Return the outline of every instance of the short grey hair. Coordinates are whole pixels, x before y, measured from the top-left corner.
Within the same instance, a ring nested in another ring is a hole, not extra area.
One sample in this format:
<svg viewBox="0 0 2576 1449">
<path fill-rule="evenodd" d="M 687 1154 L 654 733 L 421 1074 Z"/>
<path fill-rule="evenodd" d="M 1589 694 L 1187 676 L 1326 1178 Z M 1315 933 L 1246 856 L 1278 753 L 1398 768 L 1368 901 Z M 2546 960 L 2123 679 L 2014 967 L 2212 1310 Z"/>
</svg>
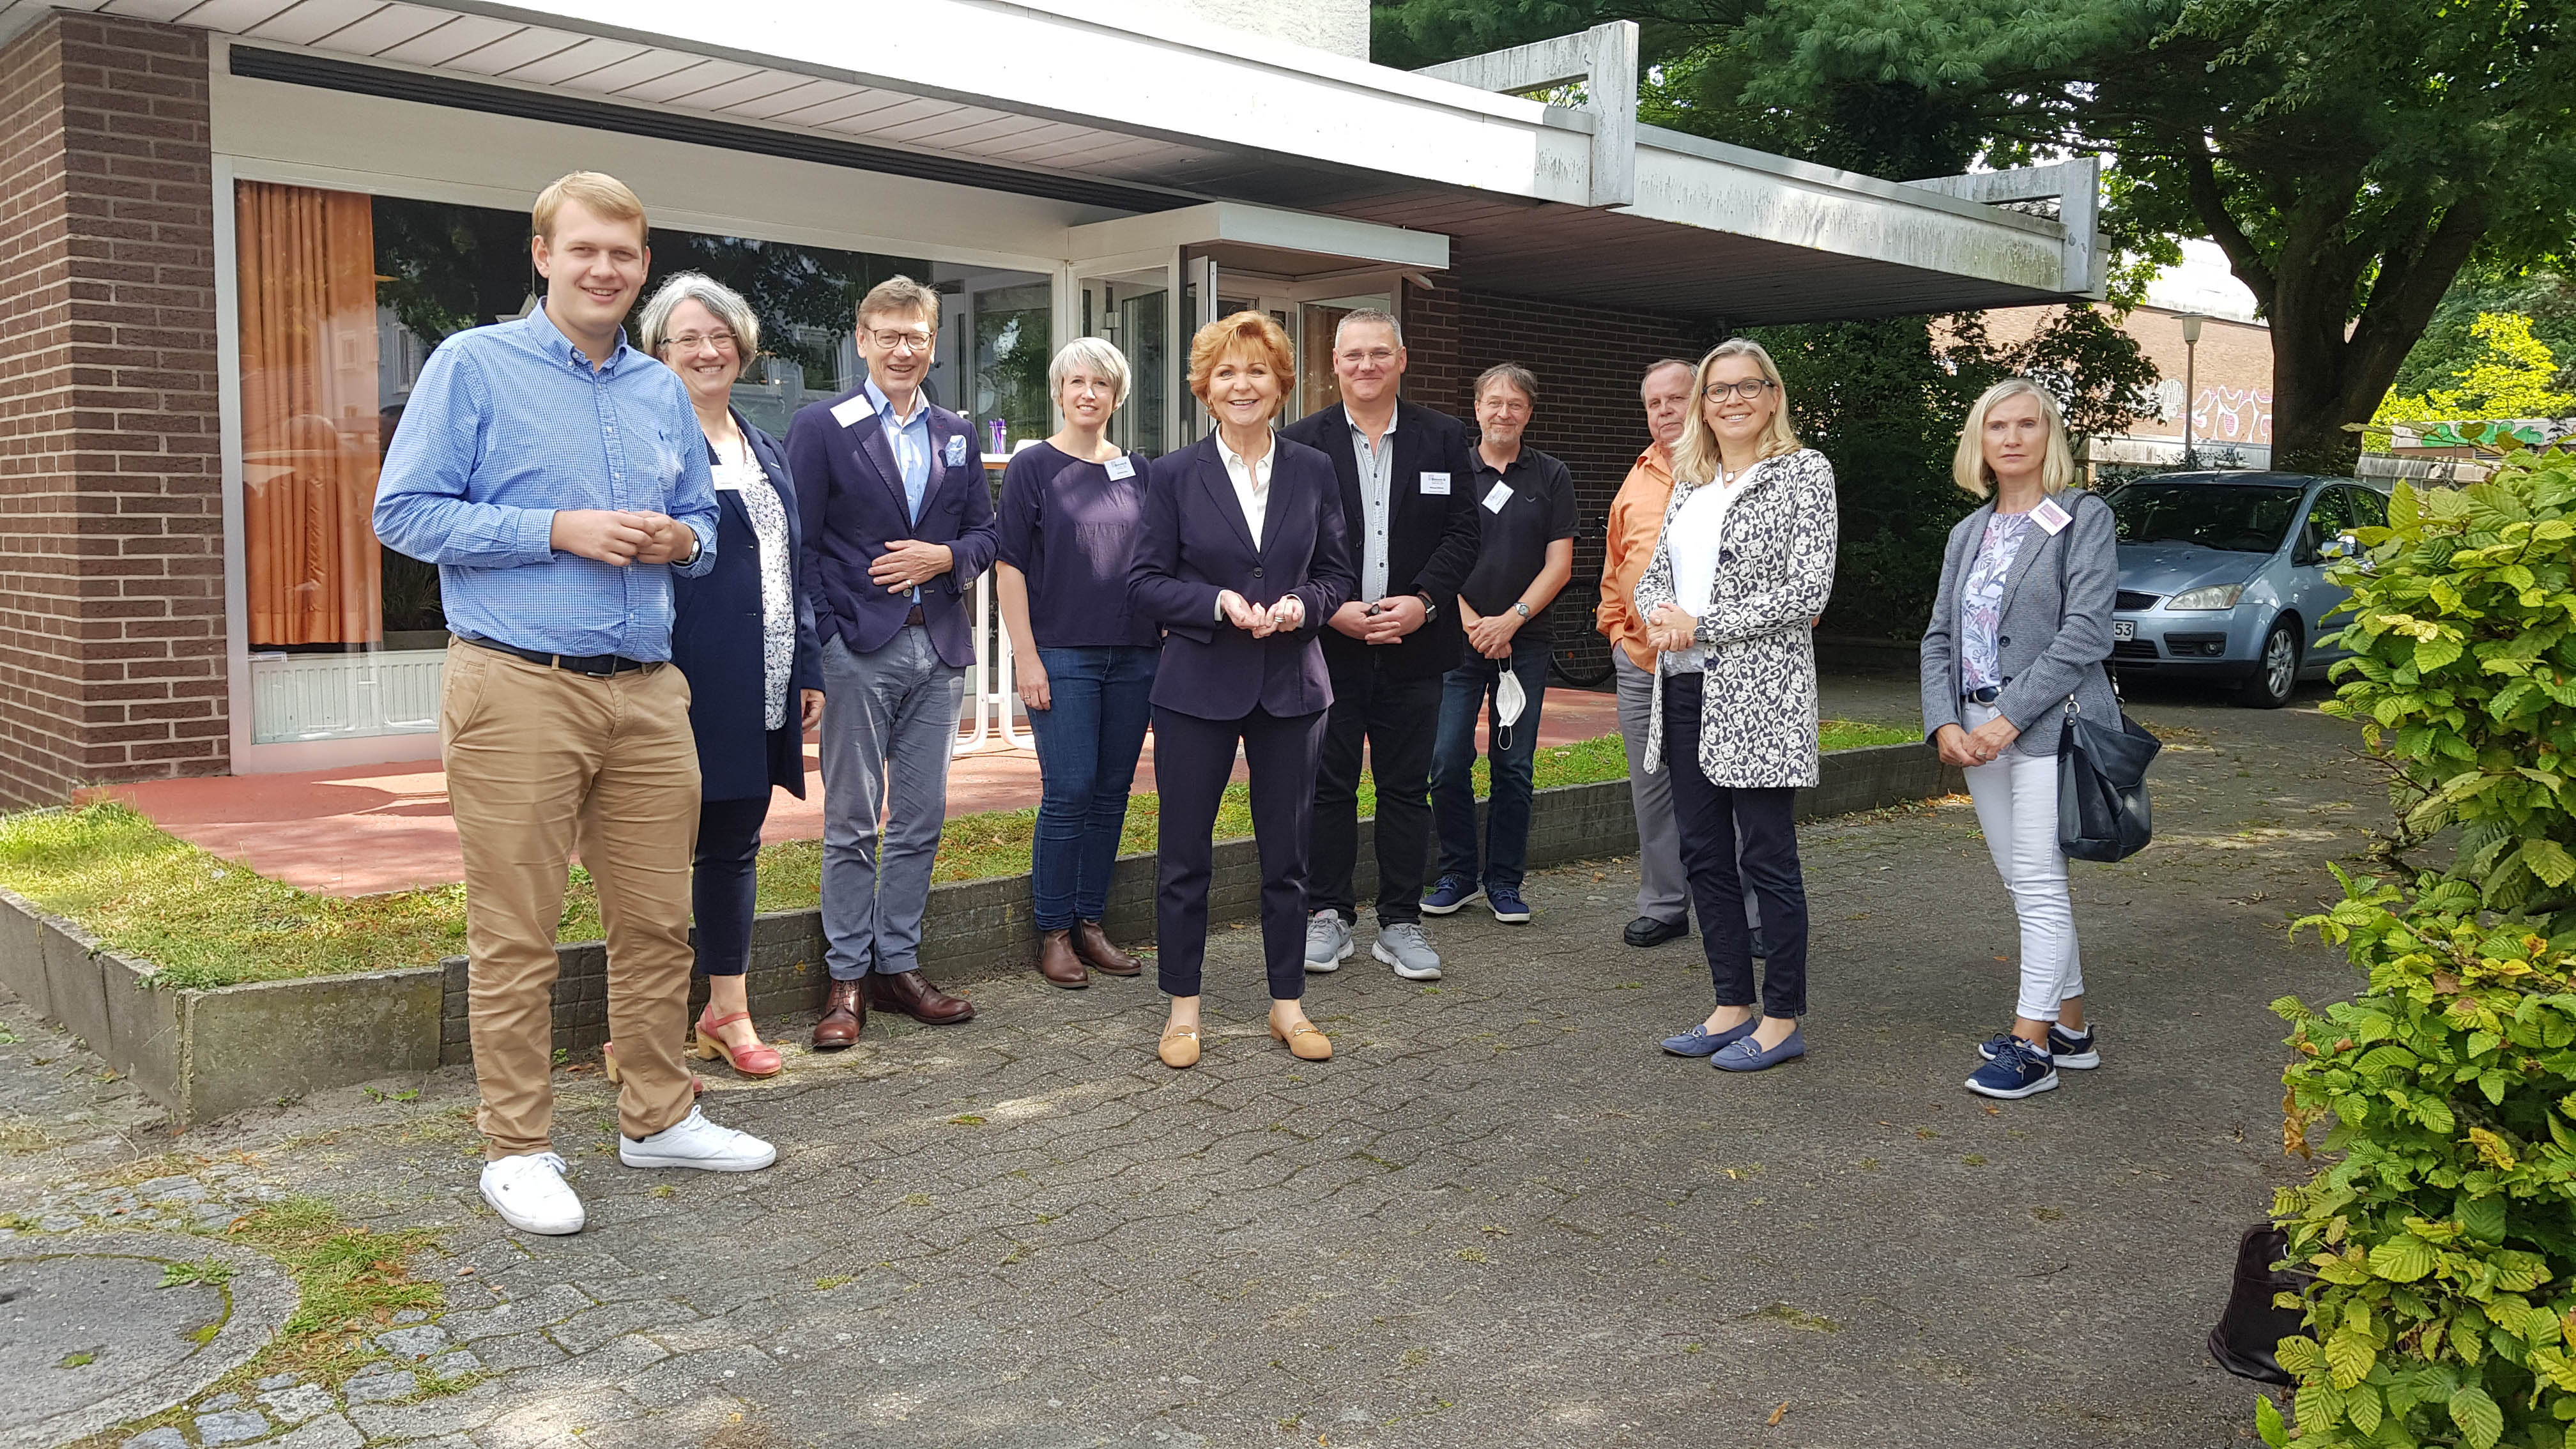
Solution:
<svg viewBox="0 0 2576 1449">
<path fill-rule="evenodd" d="M 1683 359 L 1666 357 L 1649 365 L 1641 375 L 1640 389 L 1656 375 L 1667 369 L 1680 369 L 1687 375 L 1695 377 L 1697 364 Z"/>
<path fill-rule="evenodd" d="M 1470 398 L 1480 401 L 1486 390 L 1497 382 L 1507 383 L 1521 393 L 1533 406 L 1539 397 L 1537 380 L 1532 372 L 1519 364 L 1507 362 L 1488 368 L 1477 379 Z"/>
<path fill-rule="evenodd" d="M 1074 339 L 1057 351 L 1048 368 L 1048 386 L 1051 400 L 1060 396 L 1066 380 L 1076 368 L 1081 368 L 1110 381 L 1113 391 L 1111 406 L 1113 410 L 1127 399 L 1132 382 L 1131 364 L 1120 349 L 1106 339 L 1087 336 Z"/>
<path fill-rule="evenodd" d="M 1400 324 L 1395 316 L 1385 310 L 1373 308 L 1362 308 L 1346 313 L 1337 321 L 1333 344 L 1338 349 L 1343 333 L 1354 325 L 1377 325 L 1388 329 L 1398 347 L 1405 346 Z"/>
<path fill-rule="evenodd" d="M 758 317 L 742 295 L 700 272 L 689 271 L 671 275 L 646 304 L 636 327 L 639 349 L 657 358 L 669 339 L 670 317 L 681 302 L 695 300 L 707 310 L 736 337 L 736 355 L 746 364 L 758 353 Z"/>
</svg>

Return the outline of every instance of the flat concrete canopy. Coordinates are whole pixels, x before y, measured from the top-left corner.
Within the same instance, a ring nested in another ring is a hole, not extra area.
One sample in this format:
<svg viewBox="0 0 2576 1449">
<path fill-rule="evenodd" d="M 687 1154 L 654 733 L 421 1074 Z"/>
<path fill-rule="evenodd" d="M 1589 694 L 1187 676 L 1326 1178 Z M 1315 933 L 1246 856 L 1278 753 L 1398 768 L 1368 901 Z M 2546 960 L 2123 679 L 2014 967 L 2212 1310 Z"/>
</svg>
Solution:
<svg viewBox="0 0 2576 1449">
<path fill-rule="evenodd" d="M 1618 26 L 1552 43 L 1610 99 L 1573 111 L 1499 91 L 1531 88 L 1504 53 L 1419 75 L 1178 19 L 1145 35 L 1043 10 L 962 0 L 915 0 L 894 25 L 877 6 L 708 6 L 681 0 L 627 0 L 611 10 L 570 0 L 503 5 L 480 0 L 0 0 L 0 39 L 53 10 L 100 11 L 193 26 L 239 40 L 228 61 L 236 74 L 774 152 L 801 144 L 818 160 L 1078 203 L 1099 219 L 1216 201 L 1246 201 L 1439 233 L 1452 239 L 1448 280 L 1464 287 L 1610 307 L 1768 323 L 2029 304 L 2086 293 L 2095 254 L 2090 169 L 2066 223 L 1989 204 L 2021 197 L 1958 194 L 1818 167 L 1635 124 L 1632 30 L 1624 77 L 1617 70 Z"/>
</svg>

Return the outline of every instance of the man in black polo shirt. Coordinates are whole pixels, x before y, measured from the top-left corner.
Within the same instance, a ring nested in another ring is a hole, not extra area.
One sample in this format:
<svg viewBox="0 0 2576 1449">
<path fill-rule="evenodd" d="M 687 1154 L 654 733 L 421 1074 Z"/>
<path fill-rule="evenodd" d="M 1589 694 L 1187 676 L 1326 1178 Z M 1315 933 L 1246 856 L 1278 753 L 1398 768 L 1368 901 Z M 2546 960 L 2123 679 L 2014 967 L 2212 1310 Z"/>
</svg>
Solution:
<svg viewBox="0 0 2576 1449">
<path fill-rule="evenodd" d="M 1477 553 L 1478 530 L 1468 486 L 1468 431 L 1458 420 L 1397 398 L 1407 359 L 1395 317 L 1362 309 L 1340 319 L 1332 360 L 1342 400 L 1282 430 L 1282 437 L 1322 450 L 1334 463 L 1361 588 L 1331 618 L 1321 636 L 1334 694 L 1317 775 L 1306 899 L 1310 920 L 1304 964 L 1310 973 L 1331 972 L 1354 951 L 1357 793 L 1364 745 L 1376 791 L 1377 933 L 1371 954 L 1407 980 L 1437 980 L 1442 964 L 1420 929 L 1422 887 L 1431 834 L 1428 779 L 1444 676 L 1462 655 L 1456 598 Z"/>
<path fill-rule="evenodd" d="M 1461 591 L 1459 617 L 1466 630 L 1468 658 L 1446 676 L 1433 761 L 1430 793 L 1440 844 L 1439 879 L 1421 909 L 1446 916 L 1482 892 L 1497 921 L 1520 923 L 1531 915 L 1519 892 L 1525 872 L 1535 750 L 1550 647 L 1549 605 L 1571 577 L 1576 508 L 1571 476 L 1563 462 L 1520 443 L 1534 407 L 1536 379 L 1518 364 L 1502 364 L 1478 378 L 1474 403 L 1483 441 L 1470 453 L 1471 487 L 1480 528 L 1479 556 Z M 1478 717 L 1490 699 L 1497 704 L 1487 746 L 1492 786 L 1480 869 L 1472 778 Z M 1507 678 L 1517 680 L 1524 703 L 1508 725 L 1500 723 L 1510 712 L 1502 687 Z"/>
</svg>

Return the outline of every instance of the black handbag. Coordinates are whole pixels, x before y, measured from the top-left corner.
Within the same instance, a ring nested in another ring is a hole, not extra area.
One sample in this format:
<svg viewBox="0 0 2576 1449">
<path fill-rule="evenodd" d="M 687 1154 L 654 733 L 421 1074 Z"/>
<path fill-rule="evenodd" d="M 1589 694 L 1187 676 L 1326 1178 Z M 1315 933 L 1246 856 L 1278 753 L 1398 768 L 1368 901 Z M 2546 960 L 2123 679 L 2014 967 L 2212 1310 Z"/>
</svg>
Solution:
<svg viewBox="0 0 2576 1449">
<path fill-rule="evenodd" d="M 2116 730 L 2083 716 L 2070 695 L 2058 752 L 2060 849 L 2068 858 L 2101 862 L 2121 861 L 2145 847 L 2152 837 L 2150 806 L 2144 776 L 2162 744 L 2122 712 Z"/>
<path fill-rule="evenodd" d="M 2304 1331 L 2304 1309 L 2278 1307 L 2275 1296 L 2284 1292 L 2303 1295 L 2313 1283 L 2313 1274 L 2275 1265 L 2287 1255 L 2287 1234 L 2271 1224 L 2249 1227 L 2240 1241 L 2230 1298 L 2222 1316 L 2206 1340 L 2209 1354 L 2226 1372 L 2262 1383 L 2288 1385 L 2294 1380 L 2277 1362 L 2276 1350 L 2279 1340 Z"/>
<path fill-rule="evenodd" d="M 2068 694 L 2058 753 L 2060 849 L 2067 858 L 2114 863 L 2142 850 L 2152 838 L 2151 814 L 2144 776 L 2162 744 L 2120 710 L 2116 727 L 2083 716 L 2073 694 Z M 2058 559 L 2062 593 L 2066 551 L 2061 545 Z"/>
</svg>

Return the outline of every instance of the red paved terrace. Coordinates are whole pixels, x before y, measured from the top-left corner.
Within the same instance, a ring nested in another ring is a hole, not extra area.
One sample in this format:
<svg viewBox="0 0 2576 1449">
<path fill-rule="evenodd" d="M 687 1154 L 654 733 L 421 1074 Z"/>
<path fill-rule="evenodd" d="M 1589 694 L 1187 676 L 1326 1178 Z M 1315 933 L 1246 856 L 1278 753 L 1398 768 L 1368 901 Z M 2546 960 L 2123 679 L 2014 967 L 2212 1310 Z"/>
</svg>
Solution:
<svg viewBox="0 0 2576 1449">
<path fill-rule="evenodd" d="M 423 761 L 277 774 L 165 779 L 104 786 L 80 792 L 81 800 L 116 799 L 129 803 L 165 830 L 272 878 L 320 893 L 353 896 L 447 884 L 462 880 L 462 864 L 442 769 Z M 1038 800 L 1038 770 L 1033 752 L 994 743 L 954 761 L 948 798 L 948 816 L 1028 808 Z M 1540 742 L 1559 745 L 1616 732 L 1615 697 L 1551 686 L 1543 701 Z M 777 793 L 763 838 L 770 841 L 820 838 L 822 788 L 816 754 L 809 742 L 807 798 Z M 1140 793 L 1154 790 L 1150 735 L 1134 789 Z"/>
</svg>

